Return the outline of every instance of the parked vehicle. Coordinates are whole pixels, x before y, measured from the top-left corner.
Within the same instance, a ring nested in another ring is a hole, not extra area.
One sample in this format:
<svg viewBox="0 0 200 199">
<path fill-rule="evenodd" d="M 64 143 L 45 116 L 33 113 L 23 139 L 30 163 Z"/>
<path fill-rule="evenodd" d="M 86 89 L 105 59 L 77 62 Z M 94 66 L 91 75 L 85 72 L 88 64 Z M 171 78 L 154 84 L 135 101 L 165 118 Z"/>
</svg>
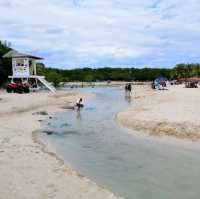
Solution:
<svg viewBox="0 0 200 199">
<path fill-rule="evenodd" d="M 29 85 L 27 83 L 23 83 L 20 82 L 16 83 L 12 83 L 8 84 L 6 89 L 8 93 L 28 93 L 30 92 Z"/>
</svg>

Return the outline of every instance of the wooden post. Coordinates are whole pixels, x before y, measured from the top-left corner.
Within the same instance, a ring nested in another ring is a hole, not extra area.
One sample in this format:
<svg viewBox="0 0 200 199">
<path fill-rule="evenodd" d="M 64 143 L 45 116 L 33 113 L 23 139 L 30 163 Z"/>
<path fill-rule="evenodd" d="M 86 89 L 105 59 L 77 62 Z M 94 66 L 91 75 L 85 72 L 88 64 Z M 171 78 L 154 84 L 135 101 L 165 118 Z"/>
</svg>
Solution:
<svg viewBox="0 0 200 199">
<path fill-rule="evenodd" d="M 12 58 L 12 75 L 15 76 L 15 72 L 16 64 L 16 59 L 14 58 Z"/>
<path fill-rule="evenodd" d="M 37 75 L 37 71 L 36 62 L 37 61 L 33 60 L 33 65 L 34 75 L 36 76 Z M 38 81 L 36 77 L 35 80 L 36 86 L 38 89 Z"/>
<path fill-rule="evenodd" d="M 34 75 L 37 75 L 36 62 L 37 61 L 33 60 L 33 65 Z"/>
</svg>

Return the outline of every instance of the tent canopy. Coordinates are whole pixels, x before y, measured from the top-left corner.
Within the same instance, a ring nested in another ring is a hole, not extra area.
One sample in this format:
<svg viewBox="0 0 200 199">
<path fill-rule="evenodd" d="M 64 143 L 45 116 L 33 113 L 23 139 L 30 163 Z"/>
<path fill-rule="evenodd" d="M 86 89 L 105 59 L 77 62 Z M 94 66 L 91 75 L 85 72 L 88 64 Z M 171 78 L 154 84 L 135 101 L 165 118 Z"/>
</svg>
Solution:
<svg viewBox="0 0 200 199">
<path fill-rule="evenodd" d="M 163 76 L 160 76 L 158 77 L 153 81 L 158 83 L 169 80 L 167 78 Z"/>
</svg>

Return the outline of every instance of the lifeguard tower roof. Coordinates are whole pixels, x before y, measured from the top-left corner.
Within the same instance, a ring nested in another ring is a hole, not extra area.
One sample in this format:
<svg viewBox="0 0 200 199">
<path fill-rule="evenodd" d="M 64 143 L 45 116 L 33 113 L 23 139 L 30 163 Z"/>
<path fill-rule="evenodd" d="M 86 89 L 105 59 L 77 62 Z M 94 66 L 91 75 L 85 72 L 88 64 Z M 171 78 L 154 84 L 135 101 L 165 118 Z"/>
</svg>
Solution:
<svg viewBox="0 0 200 199">
<path fill-rule="evenodd" d="M 3 58 L 29 58 L 37 60 L 42 60 L 43 58 L 32 55 L 21 53 L 19 53 L 19 52 L 15 50 L 12 50 L 10 51 L 3 56 Z"/>
</svg>

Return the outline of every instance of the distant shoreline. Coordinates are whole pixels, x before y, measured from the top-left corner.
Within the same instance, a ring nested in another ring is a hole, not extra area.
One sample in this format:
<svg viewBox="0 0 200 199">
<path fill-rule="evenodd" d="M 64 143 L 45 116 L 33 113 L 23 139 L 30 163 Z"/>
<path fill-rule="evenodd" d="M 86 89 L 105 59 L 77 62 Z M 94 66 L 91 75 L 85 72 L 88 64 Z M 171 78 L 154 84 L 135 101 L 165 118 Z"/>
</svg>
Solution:
<svg viewBox="0 0 200 199">
<path fill-rule="evenodd" d="M 144 82 L 140 81 L 142 82 L 136 81 L 109 81 L 111 82 L 105 81 L 101 81 L 103 82 L 64 82 L 60 84 L 65 87 L 70 87 L 68 88 L 72 87 L 77 88 L 75 87 L 80 87 L 97 86 L 123 86 L 127 83 L 129 82 L 133 85 L 149 85 L 152 83 L 149 81 Z"/>
</svg>

